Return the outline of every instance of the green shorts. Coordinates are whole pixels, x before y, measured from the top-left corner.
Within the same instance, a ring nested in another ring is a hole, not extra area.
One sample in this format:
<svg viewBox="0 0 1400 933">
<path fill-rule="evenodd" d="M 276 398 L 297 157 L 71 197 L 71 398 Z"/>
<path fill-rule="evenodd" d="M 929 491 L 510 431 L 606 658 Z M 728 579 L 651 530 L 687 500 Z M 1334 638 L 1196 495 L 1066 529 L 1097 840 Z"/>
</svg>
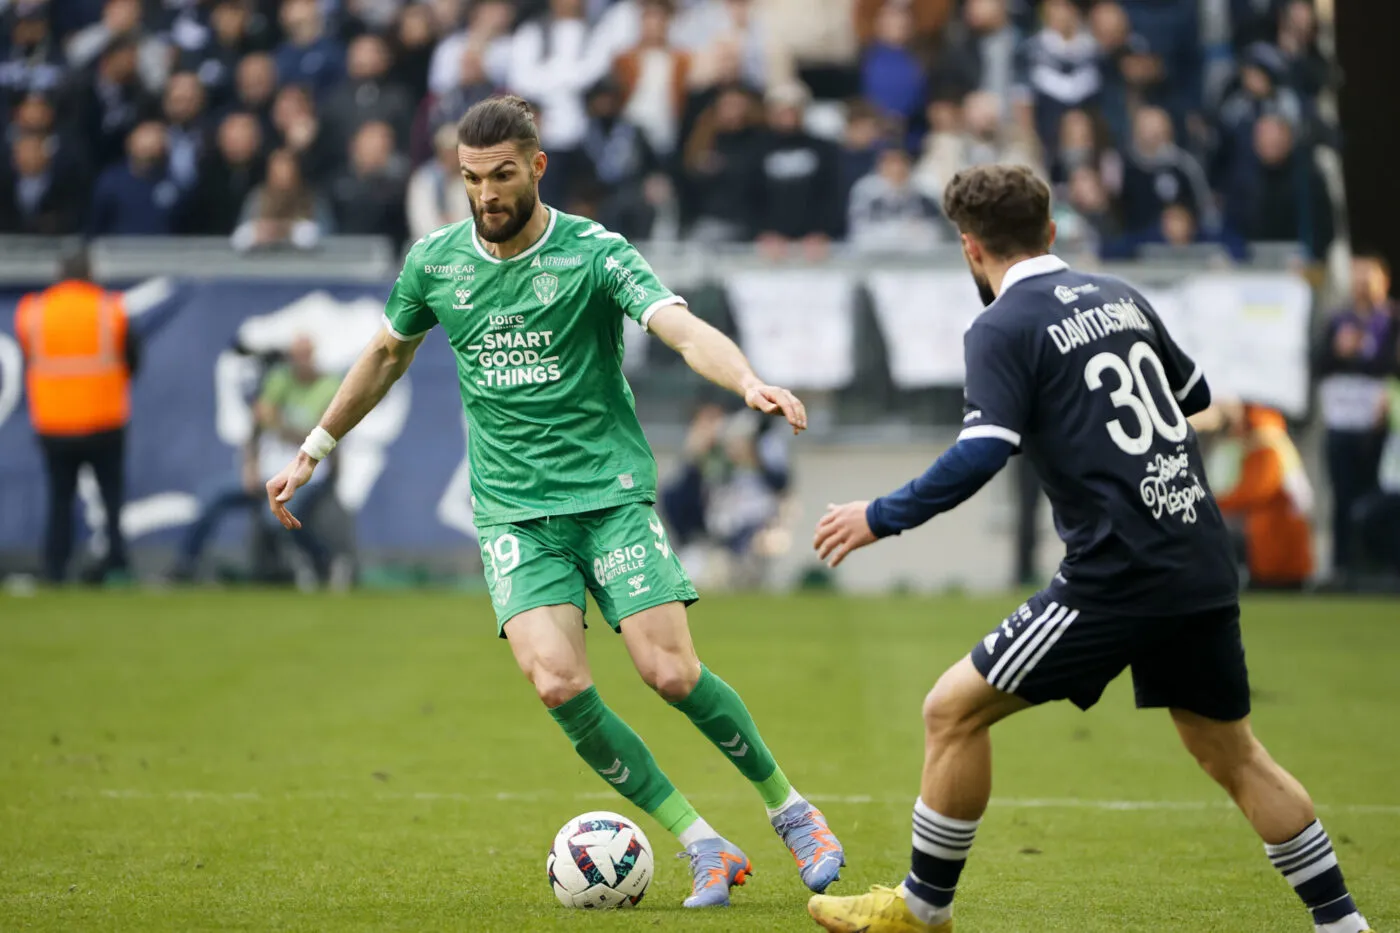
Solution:
<svg viewBox="0 0 1400 933">
<path fill-rule="evenodd" d="M 662 521 L 650 505 L 637 503 L 570 515 L 534 519 L 479 528 L 482 556 L 501 638 L 505 624 L 516 615 L 536 607 L 570 603 L 585 611 L 585 590 L 591 591 L 606 621 L 617 632 L 623 619 L 644 610 L 675 601 L 691 604 L 699 597 L 669 542 Z"/>
</svg>

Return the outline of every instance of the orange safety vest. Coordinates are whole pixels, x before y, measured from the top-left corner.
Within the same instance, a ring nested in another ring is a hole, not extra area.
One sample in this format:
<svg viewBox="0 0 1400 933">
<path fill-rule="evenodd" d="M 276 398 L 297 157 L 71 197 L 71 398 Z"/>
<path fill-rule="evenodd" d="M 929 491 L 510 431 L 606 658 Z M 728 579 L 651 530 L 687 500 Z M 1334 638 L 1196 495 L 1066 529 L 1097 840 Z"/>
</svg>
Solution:
<svg viewBox="0 0 1400 933">
<path fill-rule="evenodd" d="M 31 422 L 37 434 L 45 436 L 81 436 L 125 427 L 130 415 L 129 372 L 125 357 L 128 322 L 119 297 L 87 282 L 67 281 L 22 298 L 17 310 L 16 331 L 26 355 L 26 384 Z"/>
</svg>

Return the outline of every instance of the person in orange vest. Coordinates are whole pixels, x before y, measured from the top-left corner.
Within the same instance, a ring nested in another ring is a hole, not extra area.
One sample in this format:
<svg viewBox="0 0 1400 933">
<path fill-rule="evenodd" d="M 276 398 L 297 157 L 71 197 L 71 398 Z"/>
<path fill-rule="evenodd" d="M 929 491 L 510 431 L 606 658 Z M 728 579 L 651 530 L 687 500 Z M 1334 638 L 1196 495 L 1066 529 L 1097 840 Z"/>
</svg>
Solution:
<svg viewBox="0 0 1400 933">
<path fill-rule="evenodd" d="M 105 559 L 94 569 L 96 577 L 127 570 L 127 551 L 119 523 L 124 499 L 124 436 L 130 415 L 130 381 L 139 363 L 138 340 L 130 333 L 121 295 L 108 292 L 91 281 L 85 254 L 74 254 L 63 261 L 60 282 L 42 291 L 25 295 L 18 305 L 15 328 L 26 363 L 26 387 L 30 418 L 45 458 L 49 489 L 47 528 L 44 546 L 44 575 L 55 584 L 65 580 L 73 547 L 73 508 L 81 465 L 88 464 L 95 474 L 105 511 L 108 548 Z"/>
<path fill-rule="evenodd" d="M 1215 492 L 1221 513 L 1242 523 L 1250 587 L 1256 589 L 1300 589 L 1314 572 L 1312 514 L 1315 497 L 1298 452 L 1289 435 L 1284 418 L 1277 410 L 1261 405 L 1226 400 L 1214 407 L 1219 416 L 1215 428 L 1238 441 L 1240 458 L 1235 482 L 1221 481 Z"/>
</svg>

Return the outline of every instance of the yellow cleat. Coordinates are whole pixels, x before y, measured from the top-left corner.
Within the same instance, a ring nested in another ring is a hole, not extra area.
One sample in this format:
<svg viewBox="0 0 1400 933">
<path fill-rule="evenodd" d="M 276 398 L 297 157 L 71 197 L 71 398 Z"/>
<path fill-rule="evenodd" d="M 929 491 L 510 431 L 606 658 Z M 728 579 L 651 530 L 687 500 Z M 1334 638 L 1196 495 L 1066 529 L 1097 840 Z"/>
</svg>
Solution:
<svg viewBox="0 0 1400 933">
<path fill-rule="evenodd" d="M 953 933 L 952 919 L 937 926 L 927 924 L 918 919 L 909 909 L 900 890 L 874 885 L 868 893 L 856 896 L 838 897 L 818 895 L 809 899 L 808 912 L 818 924 L 832 933 Z"/>
</svg>

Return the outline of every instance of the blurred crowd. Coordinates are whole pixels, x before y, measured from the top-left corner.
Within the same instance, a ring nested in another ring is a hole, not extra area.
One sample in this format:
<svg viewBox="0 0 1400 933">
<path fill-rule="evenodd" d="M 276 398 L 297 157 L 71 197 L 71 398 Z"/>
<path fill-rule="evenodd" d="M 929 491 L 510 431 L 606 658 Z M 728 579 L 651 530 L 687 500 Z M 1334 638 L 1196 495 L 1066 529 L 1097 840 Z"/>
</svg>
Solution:
<svg viewBox="0 0 1400 933">
<path fill-rule="evenodd" d="M 952 237 L 938 204 L 943 184 L 961 167 L 993 160 L 1028 162 L 1056 186 L 1061 237 L 1110 257 L 1131 257 L 1150 244 L 1213 243 L 1237 257 L 1258 241 L 1291 242 L 1320 258 L 1333 240 L 1333 205 L 1315 151 L 1336 141 L 1319 103 L 1337 77 L 1318 46 L 1318 16 L 1308 0 L 317 0 L 0 0 L 0 105 L 6 113 L 0 232 L 101 235 L 190 234 L 230 236 L 239 248 L 312 244 L 327 234 L 385 234 L 404 242 L 468 214 L 457 171 L 453 125 L 471 104 L 498 92 L 513 91 L 536 104 L 551 165 L 543 184 L 546 201 L 598 219 L 630 237 L 756 242 L 769 253 L 822 254 L 833 241 L 877 251 L 921 249 Z M 1203 42 L 1207 20 L 1220 38 Z"/>
</svg>

